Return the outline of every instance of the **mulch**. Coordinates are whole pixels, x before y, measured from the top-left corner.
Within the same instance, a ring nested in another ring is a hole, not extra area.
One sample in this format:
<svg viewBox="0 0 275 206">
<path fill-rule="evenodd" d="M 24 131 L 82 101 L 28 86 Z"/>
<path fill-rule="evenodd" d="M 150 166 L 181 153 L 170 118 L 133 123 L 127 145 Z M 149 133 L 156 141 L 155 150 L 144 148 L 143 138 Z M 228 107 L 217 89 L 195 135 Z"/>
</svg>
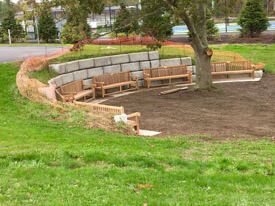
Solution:
<svg viewBox="0 0 275 206">
<path fill-rule="evenodd" d="M 261 82 L 252 82 L 234 83 L 218 84 L 214 90 L 210 91 L 203 91 L 189 90 L 167 95 L 159 96 L 159 92 L 167 90 L 167 88 L 160 88 L 149 90 L 143 90 L 137 93 L 112 99 L 104 103 L 116 106 L 124 106 L 127 113 L 137 112 L 141 112 L 141 128 L 150 130 L 161 131 L 163 135 L 167 136 L 182 135 L 205 135 L 223 139 L 226 138 L 250 138 L 275 137 L 275 75 L 266 74 Z"/>
</svg>

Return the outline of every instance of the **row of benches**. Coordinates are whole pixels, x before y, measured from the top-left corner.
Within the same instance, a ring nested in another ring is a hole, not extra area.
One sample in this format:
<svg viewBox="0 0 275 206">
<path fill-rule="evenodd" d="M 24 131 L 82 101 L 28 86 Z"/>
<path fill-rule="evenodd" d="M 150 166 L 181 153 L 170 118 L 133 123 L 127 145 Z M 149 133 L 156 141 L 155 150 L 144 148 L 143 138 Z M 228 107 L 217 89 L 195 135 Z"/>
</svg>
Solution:
<svg viewBox="0 0 275 206">
<path fill-rule="evenodd" d="M 107 95 L 117 93 L 128 90 L 138 90 L 138 78 L 132 77 L 130 72 L 120 72 L 122 73 L 108 74 L 101 75 L 93 78 L 93 85 L 91 85 L 91 89 L 85 90 L 82 80 L 67 84 L 60 87 L 56 89 L 57 99 L 66 102 L 83 99 L 85 101 L 89 98 L 95 98 L 96 94 L 100 94 L 101 97 L 105 97 Z M 181 66 L 165 67 L 146 69 L 143 70 L 144 83 L 145 87 L 150 88 L 153 81 L 168 80 L 170 85 L 173 79 L 181 79 L 185 83 L 192 83 L 192 72 L 188 71 L 186 65 L 179 65 Z M 226 62 L 212 63 L 212 76 L 221 75 L 244 74 L 250 74 L 252 78 L 254 78 L 255 70 L 250 62 L 232 62 L 230 63 Z"/>
</svg>

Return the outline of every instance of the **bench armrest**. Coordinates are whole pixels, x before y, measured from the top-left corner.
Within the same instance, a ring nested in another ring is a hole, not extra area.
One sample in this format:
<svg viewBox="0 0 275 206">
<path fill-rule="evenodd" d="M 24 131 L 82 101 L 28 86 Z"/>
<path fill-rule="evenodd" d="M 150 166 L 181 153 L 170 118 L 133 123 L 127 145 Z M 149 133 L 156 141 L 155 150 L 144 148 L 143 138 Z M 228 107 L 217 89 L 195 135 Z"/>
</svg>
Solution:
<svg viewBox="0 0 275 206">
<path fill-rule="evenodd" d="M 139 112 L 134 113 L 129 115 L 127 115 L 128 119 L 134 118 L 138 118 L 142 116 L 141 115 Z"/>
<path fill-rule="evenodd" d="M 57 97 L 61 99 L 63 103 L 64 102 L 70 102 L 74 100 L 72 99 L 74 99 L 72 94 L 62 94 L 57 90 L 55 90 Z"/>
</svg>

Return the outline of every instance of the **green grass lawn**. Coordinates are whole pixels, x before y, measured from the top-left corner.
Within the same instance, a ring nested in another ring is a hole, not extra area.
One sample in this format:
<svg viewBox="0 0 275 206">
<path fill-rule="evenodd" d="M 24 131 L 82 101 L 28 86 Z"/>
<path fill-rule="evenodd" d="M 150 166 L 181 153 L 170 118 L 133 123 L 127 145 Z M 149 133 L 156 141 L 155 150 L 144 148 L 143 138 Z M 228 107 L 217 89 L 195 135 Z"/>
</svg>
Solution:
<svg viewBox="0 0 275 206">
<path fill-rule="evenodd" d="M 213 46 L 214 50 L 230 51 L 235 52 L 240 54 L 247 59 L 255 63 L 257 63 L 261 62 L 266 64 L 266 71 L 271 72 L 275 72 L 275 44 L 266 45 L 264 44 L 238 44 L 236 45 L 232 44 L 234 45 L 229 45 Z"/>
<path fill-rule="evenodd" d="M 202 137 L 182 137 L 149 139 L 138 137 L 131 137 L 96 129 L 86 129 L 81 126 L 85 115 L 77 111 L 61 114 L 50 107 L 32 103 L 21 97 L 16 89 L 15 78 L 18 68 L 12 64 L 0 64 L 0 71 L 0 205 L 123 205 L 165 205 L 215 205 L 219 206 L 232 205 L 275 205 L 275 178 L 274 163 L 275 151 L 274 142 L 265 139 L 252 141 L 246 140 L 208 141 Z"/>
</svg>

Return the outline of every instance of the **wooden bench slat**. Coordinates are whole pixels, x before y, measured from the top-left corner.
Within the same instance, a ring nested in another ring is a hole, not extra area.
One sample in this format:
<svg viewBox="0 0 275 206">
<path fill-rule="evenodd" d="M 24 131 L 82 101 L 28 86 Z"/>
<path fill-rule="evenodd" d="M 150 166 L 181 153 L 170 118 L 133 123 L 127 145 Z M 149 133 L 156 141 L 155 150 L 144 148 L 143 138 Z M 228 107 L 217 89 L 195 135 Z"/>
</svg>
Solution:
<svg viewBox="0 0 275 206">
<path fill-rule="evenodd" d="M 56 93 L 58 100 L 60 100 L 64 102 L 71 102 L 75 100 L 80 100 L 78 99 L 84 98 L 84 102 L 86 99 L 86 98 L 92 96 L 92 98 L 95 98 L 95 91 L 93 88 L 90 90 L 84 90 L 83 80 L 77 80 L 79 81 L 72 82 L 65 85 L 63 85 L 56 89 Z"/>
<path fill-rule="evenodd" d="M 251 74 L 251 75 L 253 79 L 255 75 L 255 71 L 253 65 L 248 61 L 238 61 L 234 62 L 219 62 L 211 63 L 211 68 L 213 77 L 214 76 L 221 75 L 225 75 L 246 74 Z"/>
<path fill-rule="evenodd" d="M 94 77 L 93 79 L 94 85 L 95 83 L 95 88 L 97 91 L 101 91 L 101 96 L 104 97 L 111 94 L 118 93 L 116 92 L 112 92 L 106 93 L 106 90 L 109 89 L 115 88 L 119 88 L 121 90 L 118 92 L 122 92 L 126 90 L 123 88 L 121 87 L 129 85 L 130 89 L 127 89 L 127 90 L 138 89 L 138 79 L 132 80 L 130 71 L 126 72 L 123 72 L 111 74 L 106 74 Z"/>
<path fill-rule="evenodd" d="M 179 65 L 181 66 L 167 67 L 163 67 L 148 69 L 144 69 L 143 72 L 145 83 L 148 89 L 149 88 L 151 87 L 151 83 L 152 81 L 163 80 L 169 80 L 169 82 L 170 84 L 172 79 L 187 78 L 187 82 L 190 83 L 192 83 L 192 73 L 187 71 L 187 66 L 185 65 Z"/>
</svg>

